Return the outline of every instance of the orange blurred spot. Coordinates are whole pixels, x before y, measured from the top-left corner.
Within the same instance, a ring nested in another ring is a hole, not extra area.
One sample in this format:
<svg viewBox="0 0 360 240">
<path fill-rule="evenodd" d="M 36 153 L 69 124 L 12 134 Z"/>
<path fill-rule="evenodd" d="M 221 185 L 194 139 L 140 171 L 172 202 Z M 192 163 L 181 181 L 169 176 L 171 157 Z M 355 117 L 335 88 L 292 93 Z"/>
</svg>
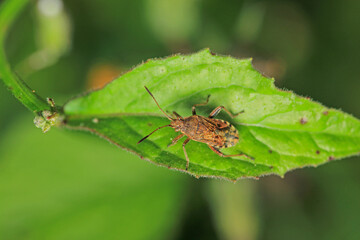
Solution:
<svg viewBox="0 0 360 240">
<path fill-rule="evenodd" d="M 94 89 L 99 89 L 105 86 L 105 85 L 113 80 L 120 75 L 121 72 L 119 68 L 113 65 L 109 64 L 100 64 L 93 66 L 90 70 L 87 79 L 87 85 L 86 87 L 89 91 L 89 89 L 96 90 Z"/>
</svg>

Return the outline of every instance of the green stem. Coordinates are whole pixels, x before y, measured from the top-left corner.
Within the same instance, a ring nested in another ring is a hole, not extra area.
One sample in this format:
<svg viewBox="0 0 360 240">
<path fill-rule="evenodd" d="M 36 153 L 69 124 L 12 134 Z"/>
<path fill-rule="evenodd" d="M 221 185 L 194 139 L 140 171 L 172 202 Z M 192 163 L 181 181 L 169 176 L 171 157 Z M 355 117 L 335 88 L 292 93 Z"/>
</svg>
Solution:
<svg viewBox="0 0 360 240">
<path fill-rule="evenodd" d="M 38 95 L 23 81 L 12 71 L 10 66 L 7 60 L 5 52 L 5 42 L 8 31 L 9 28 L 16 18 L 20 12 L 30 0 L 6 0 L 0 7 L 0 77 L 8 88 L 18 100 L 24 104 L 27 108 L 34 112 L 38 113 L 44 110 L 51 110 L 50 106 L 45 99 L 42 98 Z"/>
</svg>

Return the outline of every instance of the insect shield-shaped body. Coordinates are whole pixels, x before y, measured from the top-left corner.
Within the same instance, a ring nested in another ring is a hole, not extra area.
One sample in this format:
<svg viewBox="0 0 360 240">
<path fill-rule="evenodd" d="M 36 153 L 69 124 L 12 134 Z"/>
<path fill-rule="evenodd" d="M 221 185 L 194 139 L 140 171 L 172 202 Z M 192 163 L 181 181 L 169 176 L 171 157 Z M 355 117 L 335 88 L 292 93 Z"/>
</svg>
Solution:
<svg viewBox="0 0 360 240">
<path fill-rule="evenodd" d="M 189 159 L 186 151 L 185 146 L 190 140 L 206 143 L 215 153 L 222 157 L 244 156 L 252 160 L 253 158 L 243 153 L 232 155 L 225 155 L 218 149 L 227 148 L 236 145 L 239 139 L 238 130 L 232 125 L 226 121 L 214 118 L 223 108 L 232 118 L 243 112 L 234 115 L 223 106 L 220 106 L 214 109 L 207 118 L 202 116 L 196 115 L 196 107 L 208 104 L 210 94 L 208 97 L 206 103 L 196 104 L 192 107 L 192 116 L 186 117 L 184 118 L 175 112 L 173 112 L 176 118 L 172 118 L 163 111 L 150 91 L 145 86 L 145 88 L 152 97 L 159 108 L 171 122 L 169 125 L 159 127 L 139 141 L 138 144 L 140 143 L 156 131 L 164 127 L 172 127 L 176 131 L 182 133 L 175 138 L 174 138 L 169 146 L 176 144 L 182 137 L 187 136 L 186 140 L 183 143 L 183 148 L 186 159 L 186 171 L 189 166 Z"/>
<path fill-rule="evenodd" d="M 239 138 L 237 129 L 227 121 L 216 119 L 207 118 L 198 115 L 194 115 L 177 121 L 172 121 L 171 125 L 175 130 L 180 131 L 185 135 L 192 140 L 205 143 L 211 146 L 218 148 L 225 148 L 233 146 L 237 144 Z"/>
</svg>

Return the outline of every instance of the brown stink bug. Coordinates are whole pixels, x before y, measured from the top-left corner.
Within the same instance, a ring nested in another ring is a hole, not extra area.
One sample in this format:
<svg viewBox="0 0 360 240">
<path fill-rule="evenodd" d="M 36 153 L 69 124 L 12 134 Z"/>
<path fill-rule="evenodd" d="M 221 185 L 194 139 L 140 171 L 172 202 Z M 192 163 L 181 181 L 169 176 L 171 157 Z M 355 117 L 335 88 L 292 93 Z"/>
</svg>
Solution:
<svg viewBox="0 0 360 240">
<path fill-rule="evenodd" d="M 223 109 L 233 118 L 244 111 L 234 115 L 222 105 L 216 108 L 210 113 L 209 117 L 205 117 L 196 115 L 195 107 L 205 105 L 209 102 L 210 94 L 205 103 L 195 104 L 192 108 L 192 116 L 183 118 L 178 113 L 174 112 L 173 113 L 177 118 L 172 118 L 162 110 L 155 98 L 145 85 L 145 88 L 154 100 L 159 108 L 171 122 L 170 124 L 159 127 L 139 141 L 137 145 L 147 138 L 156 131 L 165 127 L 172 127 L 176 131 L 182 133 L 174 138 L 168 146 L 169 147 L 177 143 L 182 137 L 187 136 L 186 140 L 183 143 L 183 149 L 186 160 L 186 171 L 189 166 L 189 159 L 186 151 L 185 146 L 190 140 L 206 143 L 210 148 L 213 151 L 221 157 L 225 157 L 244 156 L 253 160 L 253 158 L 243 153 L 232 155 L 225 155 L 218 149 L 231 147 L 237 144 L 239 137 L 237 129 L 227 121 L 213 118 Z"/>
</svg>

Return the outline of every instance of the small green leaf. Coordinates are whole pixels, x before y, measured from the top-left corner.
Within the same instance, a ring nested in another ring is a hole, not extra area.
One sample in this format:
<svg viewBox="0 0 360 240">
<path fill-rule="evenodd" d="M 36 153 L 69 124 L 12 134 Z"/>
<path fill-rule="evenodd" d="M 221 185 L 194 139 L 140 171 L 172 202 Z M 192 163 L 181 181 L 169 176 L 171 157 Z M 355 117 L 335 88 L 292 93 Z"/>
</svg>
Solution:
<svg viewBox="0 0 360 240">
<path fill-rule="evenodd" d="M 191 115 L 191 105 L 204 102 L 210 93 L 209 105 L 197 108 L 197 114 L 207 116 L 215 107 L 223 105 L 233 113 L 246 111 L 233 119 L 222 113 L 216 117 L 230 122 L 239 130 L 240 140 L 236 146 L 221 150 L 226 154 L 236 154 L 242 152 L 254 157 L 255 161 L 243 157 L 221 158 L 210 150 L 206 144 L 192 141 L 186 147 L 190 161 L 189 173 L 198 176 L 210 176 L 234 180 L 245 177 L 256 177 L 269 174 L 276 174 L 282 176 L 288 171 L 306 166 L 316 166 L 332 160 L 354 155 L 360 153 L 360 121 L 340 111 L 327 108 L 318 103 L 290 92 L 277 89 L 273 83 L 274 79 L 268 79 L 252 68 L 250 59 L 241 60 L 230 57 L 213 55 L 208 49 L 192 55 L 177 55 L 164 59 L 150 60 L 120 77 L 102 89 L 72 100 L 65 105 L 64 111 L 67 116 L 66 127 L 90 131 L 156 164 L 179 170 L 185 171 L 186 162 L 181 142 L 171 147 L 166 147 L 177 134 L 172 128 L 166 128 L 159 130 L 142 143 L 137 145 L 139 140 L 158 127 L 169 124 L 169 120 L 162 114 L 143 86 L 148 87 L 164 110 L 170 112 L 175 111 L 185 117 Z"/>
</svg>

